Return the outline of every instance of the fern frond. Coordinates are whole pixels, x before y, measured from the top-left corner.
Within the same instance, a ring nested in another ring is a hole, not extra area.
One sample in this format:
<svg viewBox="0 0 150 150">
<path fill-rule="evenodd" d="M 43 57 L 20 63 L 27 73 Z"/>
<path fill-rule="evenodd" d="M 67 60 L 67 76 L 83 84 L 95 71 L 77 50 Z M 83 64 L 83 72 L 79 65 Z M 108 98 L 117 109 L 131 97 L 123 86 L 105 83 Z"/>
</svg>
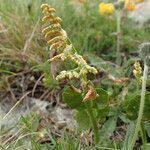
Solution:
<svg viewBox="0 0 150 150">
<path fill-rule="evenodd" d="M 74 62 L 76 65 L 77 63 L 77 68 L 76 68 L 72 70 L 65 71 L 61 71 L 57 77 L 56 76 L 56 80 L 61 80 L 65 78 L 71 79 L 76 78 L 77 78 L 81 81 L 81 85 L 87 86 L 86 85 L 88 84 L 87 75 L 89 73 L 97 74 L 97 70 L 93 67 L 89 66 L 82 56 L 78 54 L 74 47 L 72 46 L 71 42 L 68 42 L 69 40 L 65 30 L 63 30 L 60 24 L 62 20 L 57 16 L 55 16 L 55 14 L 56 10 L 47 4 L 42 4 L 41 7 L 43 15 L 42 21 L 45 22 L 46 26 L 42 31 L 43 35 L 44 34 L 48 44 L 50 47 L 50 51 L 54 50 L 58 52 L 57 55 L 50 58 L 50 61 L 62 61 L 66 60 Z"/>
</svg>

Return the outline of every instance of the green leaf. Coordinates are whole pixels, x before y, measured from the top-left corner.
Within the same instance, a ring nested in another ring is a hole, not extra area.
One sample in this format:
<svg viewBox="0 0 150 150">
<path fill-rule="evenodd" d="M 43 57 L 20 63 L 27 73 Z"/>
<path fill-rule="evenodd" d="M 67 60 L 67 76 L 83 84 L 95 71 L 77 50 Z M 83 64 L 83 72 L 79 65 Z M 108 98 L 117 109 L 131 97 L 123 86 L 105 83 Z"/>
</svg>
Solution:
<svg viewBox="0 0 150 150">
<path fill-rule="evenodd" d="M 124 142 L 122 149 L 123 150 L 127 150 L 129 146 L 129 144 L 130 144 L 133 137 L 134 132 L 136 123 L 132 121 L 132 123 L 131 121 L 128 127 L 128 128 Z"/>
<path fill-rule="evenodd" d="M 125 104 L 125 108 L 127 113 L 127 117 L 132 120 L 133 120 L 137 119 L 138 115 L 138 114 L 140 103 L 141 96 L 138 94 L 139 95 L 135 95 L 135 96 L 130 98 L 126 100 Z M 150 92 L 147 92 L 145 96 L 145 101 L 144 112 L 143 117 L 145 120 L 149 120 L 150 118 L 150 108 L 149 110 L 150 102 Z"/>
<path fill-rule="evenodd" d="M 98 114 L 97 118 L 101 121 L 107 117 L 105 116 L 107 116 L 109 111 L 109 107 L 106 107 L 103 109 L 98 110 Z"/>
<path fill-rule="evenodd" d="M 97 105 L 98 109 L 104 109 L 107 105 L 108 107 L 109 97 L 107 91 L 104 90 L 100 88 L 96 89 L 98 95 L 99 95 L 94 101 Z"/>
<path fill-rule="evenodd" d="M 86 110 L 82 110 L 84 111 L 78 111 L 76 114 L 76 120 L 78 124 L 80 129 L 87 130 L 91 127 L 91 124 L 88 114 Z"/>
<path fill-rule="evenodd" d="M 106 107 L 108 107 L 108 101 L 109 99 L 107 91 L 104 90 L 100 88 L 96 89 L 98 95 L 99 95 L 95 100 L 91 101 L 83 102 L 83 99 L 82 94 L 76 92 L 71 89 L 72 88 L 67 87 L 67 89 L 66 87 L 63 93 L 63 99 L 64 101 L 70 108 L 80 110 L 78 111 L 83 110 L 89 108 L 94 108 L 98 110 L 99 112 L 103 112 L 100 110 L 106 110 Z"/>
<path fill-rule="evenodd" d="M 109 138 L 115 129 L 116 127 L 117 118 L 115 115 L 114 117 L 110 117 L 104 124 L 100 132 L 100 143 L 102 143 Z"/>
<path fill-rule="evenodd" d="M 67 87 L 67 89 L 66 87 L 63 93 L 63 99 L 64 101 L 70 108 L 75 109 L 81 109 L 85 107 L 83 101 L 82 103 L 83 99 L 81 94 L 76 92 L 71 89 L 72 88 Z"/>
<path fill-rule="evenodd" d="M 146 131 L 148 136 L 150 137 L 150 121 L 146 121 L 144 124 L 144 127 Z"/>
</svg>

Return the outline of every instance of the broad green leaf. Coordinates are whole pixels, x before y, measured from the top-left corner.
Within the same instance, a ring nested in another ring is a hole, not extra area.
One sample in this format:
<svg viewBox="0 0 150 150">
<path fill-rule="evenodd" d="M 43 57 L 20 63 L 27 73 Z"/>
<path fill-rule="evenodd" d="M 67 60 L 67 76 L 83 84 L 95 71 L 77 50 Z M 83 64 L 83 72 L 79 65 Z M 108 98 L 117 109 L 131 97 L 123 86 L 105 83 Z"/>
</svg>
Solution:
<svg viewBox="0 0 150 150">
<path fill-rule="evenodd" d="M 82 108 L 80 109 L 84 108 L 84 104 L 83 101 L 82 103 L 83 99 L 81 94 L 76 92 L 71 89 L 72 88 L 67 87 L 67 89 L 66 87 L 63 93 L 63 99 L 64 101 L 70 108 L 75 109 L 79 109 Z"/>
<path fill-rule="evenodd" d="M 103 109 L 108 105 L 108 101 L 109 99 L 107 91 L 104 90 L 100 88 L 96 89 L 98 95 L 99 95 L 94 101 L 97 105 L 98 109 Z"/>
<path fill-rule="evenodd" d="M 115 129 L 116 127 L 117 118 L 115 115 L 114 117 L 110 117 L 104 124 L 100 132 L 100 143 L 104 142 L 105 140 L 109 139 L 109 138 Z"/>
<path fill-rule="evenodd" d="M 108 114 L 109 110 L 109 107 L 105 107 L 104 109 L 99 109 L 98 111 L 98 115 L 97 117 L 101 122 L 103 118 L 104 120 Z"/>
<path fill-rule="evenodd" d="M 97 109 L 97 115 L 98 113 L 97 118 L 97 119 L 101 121 L 106 117 L 109 111 L 109 97 L 107 91 L 104 90 L 100 88 L 96 89 L 98 95 L 99 95 L 93 102 L 93 107 Z"/>
<path fill-rule="evenodd" d="M 67 87 L 67 89 L 66 87 L 63 93 L 63 98 L 64 102 L 66 102 L 68 106 L 72 108 L 73 109 L 82 110 L 90 107 L 91 108 L 104 109 L 107 105 L 108 107 L 108 94 L 105 90 L 101 89 L 100 88 L 96 89 L 98 95 L 99 95 L 95 100 L 91 101 L 83 102 L 83 99 L 82 94 L 76 92 L 71 89 L 72 88 Z"/>
<path fill-rule="evenodd" d="M 85 110 L 81 111 L 78 111 L 76 114 L 76 119 L 80 129 L 87 130 L 91 127 L 91 124 L 87 111 Z"/>
</svg>

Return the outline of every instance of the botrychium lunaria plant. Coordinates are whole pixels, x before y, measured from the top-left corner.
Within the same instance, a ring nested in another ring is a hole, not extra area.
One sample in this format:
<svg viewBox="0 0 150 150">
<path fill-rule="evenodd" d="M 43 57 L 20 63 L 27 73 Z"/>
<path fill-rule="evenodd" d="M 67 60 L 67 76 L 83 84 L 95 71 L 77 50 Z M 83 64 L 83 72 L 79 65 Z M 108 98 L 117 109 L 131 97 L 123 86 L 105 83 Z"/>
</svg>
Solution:
<svg viewBox="0 0 150 150">
<path fill-rule="evenodd" d="M 56 10 L 47 4 L 42 4 L 41 7 L 43 15 L 42 21 L 45 22 L 46 27 L 42 30 L 43 35 L 44 34 L 48 44 L 50 47 L 50 53 L 54 54 L 52 55 L 49 61 L 51 62 L 60 61 L 62 62 L 67 61 L 75 63 L 77 67 L 75 69 L 69 70 L 64 70 L 59 73 L 56 77 L 56 80 L 61 81 L 59 80 L 67 79 L 72 80 L 75 78 L 79 80 L 80 81 L 81 89 L 81 94 L 85 94 L 85 97 L 83 98 L 83 102 L 94 100 L 98 95 L 95 89 L 93 84 L 88 80 L 87 75 L 89 73 L 96 74 L 98 71 L 93 67 L 89 66 L 82 56 L 78 54 L 76 50 L 71 43 L 70 39 L 68 37 L 66 32 L 62 28 L 60 24 L 61 20 L 62 19 L 56 16 L 55 15 Z M 98 143 L 99 139 L 98 129 L 98 125 L 97 121 L 94 117 L 91 110 L 87 109 L 91 123 L 93 126 L 95 143 Z"/>
<path fill-rule="evenodd" d="M 150 43 L 144 43 L 139 46 L 141 59 L 143 60 L 144 64 L 144 70 L 142 78 L 142 84 L 141 97 L 139 111 L 137 120 L 135 130 L 133 136 L 133 137 L 129 146 L 129 150 L 133 150 L 133 148 L 137 139 L 139 131 L 140 131 L 140 127 L 141 123 L 144 110 L 145 99 L 146 89 L 146 83 L 149 69 L 150 65 Z M 139 64 L 137 63 L 136 62 L 135 69 L 136 67 L 138 71 L 136 72 L 134 71 L 136 76 L 139 78 L 141 73 L 141 69 Z"/>
<path fill-rule="evenodd" d="M 99 11 L 100 15 L 107 16 L 111 15 L 115 13 L 115 9 L 116 10 L 117 18 L 117 29 L 116 34 L 117 38 L 116 55 L 116 62 L 119 66 L 121 63 L 121 55 L 120 50 L 121 46 L 122 36 L 121 24 L 125 15 L 126 12 L 129 11 L 133 11 L 137 9 L 136 4 L 137 3 L 144 2 L 144 0 L 118 0 L 117 2 L 113 3 L 107 3 L 101 2 L 99 5 Z"/>
<path fill-rule="evenodd" d="M 84 89 L 84 87 L 87 87 L 88 83 L 89 83 L 87 79 L 87 74 L 90 73 L 96 74 L 97 72 L 96 68 L 89 66 L 82 56 L 78 54 L 76 50 L 71 43 L 69 39 L 65 30 L 63 30 L 60 24 L 61 20 L 62 19 L 56 16 L 55 15 L 56 10 L 47 4 L 42 4 L 41 7 L 43 15 L 42 21 L 44 21 L 46 25 L 46 26 L 42 31 L 42 32 L 47 40 L 47 42 L 50 47 L 50 52 L 51 50 L 54 54 L 50 59 L 49 61 L 51 62 L 56 61 L 71 61 L 77 65 L 77 68 L 76 68 L 72 70 L 64 70 L 59 73 L 60 74 L 56 76 L 56 80 L 60 81 L 61 80 L 66 78 L 69 79 L 77 78 L 78 79 L 81 81 L 81 85 Z"/>
</svg>

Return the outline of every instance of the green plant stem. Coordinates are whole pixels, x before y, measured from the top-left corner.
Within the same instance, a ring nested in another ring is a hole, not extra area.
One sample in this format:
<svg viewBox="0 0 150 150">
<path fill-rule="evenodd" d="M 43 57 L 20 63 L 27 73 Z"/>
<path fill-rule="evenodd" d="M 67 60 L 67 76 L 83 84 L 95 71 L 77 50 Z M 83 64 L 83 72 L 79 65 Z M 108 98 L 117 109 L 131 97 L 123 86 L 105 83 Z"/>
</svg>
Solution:
<svg viewBox="0 0 150 150">
<path fill-rule="evenodd" d="M 146 135 L 144 127 L 143 121 L 141 121 L 140 131 L 143 145 L 143 150 L 147 149 L 146 148 L 147 138 L 146 140 Z"/>
<path fill-rule="evenodd" d="M 133 148 L 135 144 L 136 140 L 138 136 L 138 133 L 140 130 L 141 123 L 144 109 L 145 100 L 146 86 L 146 82 L 148 73 L 148 69 L 149 69 L 147 65 L 145 63 L 144 68 L 144 72 L 142 81 L 142 85 L 141 98 L 139 110 L 139 112 L 136 125 L 134 135 L 133 133 L 133 137 L 130 146 L 129 144 L 129 149 L 127 150 L 133 150 Z"/>
<path fill-rule="evenodd" d="M 116 62 L 119 66 L 120 65 L 121 57 L 120 52 L 120 48 L 121 34 L 121 12 L 119 9 L 117 19 L 117 45 L 116 58 Z"/>
<path fill-rule="evenodd" d="M 94 134 L 94 138 L 95 144 L 98 144 L 99 140 L 99 135 L 98 124 L 95 117 L 94 117 L 92 109 L 88 108 L 87 111 L 88 114 L 92 125 Z"/>
</svg>

